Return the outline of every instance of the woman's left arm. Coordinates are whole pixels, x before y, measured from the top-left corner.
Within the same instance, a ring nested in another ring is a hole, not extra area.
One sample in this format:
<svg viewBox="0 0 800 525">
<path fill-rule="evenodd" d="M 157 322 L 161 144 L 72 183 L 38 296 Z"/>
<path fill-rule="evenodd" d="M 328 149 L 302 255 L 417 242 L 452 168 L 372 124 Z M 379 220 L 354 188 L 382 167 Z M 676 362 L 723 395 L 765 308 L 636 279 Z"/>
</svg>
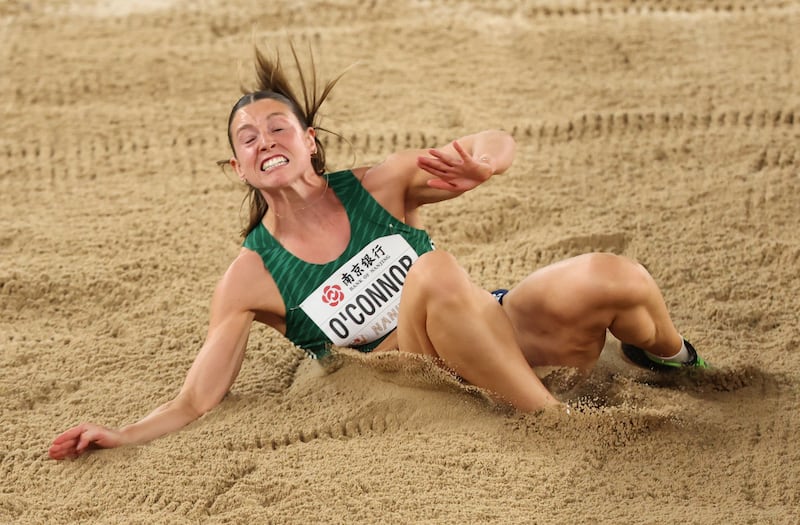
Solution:
<svg viewBox="0 0 800 525">
<path fill-rule="evenodd" d="M 513 161 L 516 145 L 512 136 L 506 132 L 498 130 L 488 130 L 460 138 L 443 147 L 427 150 L 428 155 L 418 155 L 416 161 L 417 169 L 409 181 L 406 196 L 406 207 L 413 209 L 424 204 L 450 199 L 476 187 L 495 175 L 506 171 Z"/>
<path fill-rule="evenodd" d="M 487 130 L 460 138 L 440 148 L 425 150 L 408 150 L 393 153 L 379 164 L 370 168 L 360 168 L 353 170 L 361 179 L 364 186 L 383 206 L 401 220 L 417 226 L 416 210 L 422 205 L 451 199 L 483 183 L 493 175 L 504 172 L 512 163 L 516 145 L 512 136 L 504 131 Z"/>
</svg>

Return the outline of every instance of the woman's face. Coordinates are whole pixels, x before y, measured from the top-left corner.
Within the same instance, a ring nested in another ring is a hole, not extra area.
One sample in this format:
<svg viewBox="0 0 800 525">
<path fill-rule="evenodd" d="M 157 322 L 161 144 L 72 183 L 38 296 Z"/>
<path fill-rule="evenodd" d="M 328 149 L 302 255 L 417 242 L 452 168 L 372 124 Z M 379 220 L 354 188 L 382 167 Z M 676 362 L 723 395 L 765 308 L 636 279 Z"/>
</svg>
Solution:
<svg viewBox="0 0 800 525">
<path fill-rule="evenodd" d="M 258 100 L 239 109 L 232 120 L 230 132 L 235 155 L 231 160 L 231 164 L 241 180 L 259 189 L 265 189 L 284 186 L 306 173 L 315 173 L 310 158 L 316 151 L 314 128 L 304 128 L 287 105 L 274 99 L 266 98 Z"/>
</svg>

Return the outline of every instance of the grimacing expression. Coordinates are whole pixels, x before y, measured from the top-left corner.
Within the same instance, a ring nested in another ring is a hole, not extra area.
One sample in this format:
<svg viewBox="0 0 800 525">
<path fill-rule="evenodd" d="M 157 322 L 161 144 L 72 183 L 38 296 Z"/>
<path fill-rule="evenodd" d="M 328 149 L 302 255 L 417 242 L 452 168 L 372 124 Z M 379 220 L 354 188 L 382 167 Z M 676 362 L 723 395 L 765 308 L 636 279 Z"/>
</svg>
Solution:
<svg viewBox="0 0 800 525">
<path fill-rule="evenodd" d="M 284 169 L 305 170 L 311 165 L 310 156 L 316 152 L 315 135 L 313 128 L 307 128 L 302 125 L 293 111 L 287 104 L 272 98 L 263 98 L 242 106 L 232 115 L 229 133 L 234 155 L 231 163 L 241 179 L 252 184 L 265 176 L 277 175 Z"/>
</svg>

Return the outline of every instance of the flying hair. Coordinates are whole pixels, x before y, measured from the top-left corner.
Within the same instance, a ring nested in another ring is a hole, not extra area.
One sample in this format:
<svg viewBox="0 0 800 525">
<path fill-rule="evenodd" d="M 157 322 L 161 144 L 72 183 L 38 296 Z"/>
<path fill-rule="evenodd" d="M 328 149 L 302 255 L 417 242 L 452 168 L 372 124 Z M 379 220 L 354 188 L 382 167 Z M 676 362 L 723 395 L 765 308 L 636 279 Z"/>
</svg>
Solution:
<svg viewBox="0 0 800 525">
<path fill-rule="evenodd" d="M 231 133 L 231 123 L 238 110 L 258 100 L 269 98 L 282 102 L 288 106 L 301 124 L 315 130 L 315 140 L 317 152 L 311 158 L 312 167 L 319 176 L 326 172 L 326 160 L 325 149 L 319 138 L 320 131 L 339 136 L 338 134 L 320 126 L 320 108 L 336 84 L 340 80 L 347 70 L 325 83 L 321 90 L 312 49 L 309 45 L 309 57 L 310 67 L 308 71 L 304 68 L 293 42 L 289 44 L 299 84 L 299 92 L 290 82 L 280 58 L 280 53 L 276 50 L 274 58 L 267 56 L 258 46 L 254 47 L 255 58 L 256 90 L 249 90 L 242 87 L 243 96 L 234 104 L 228 119 L 227 135 L 232 154 L 236 155 Z M 249 234 L 260 223 L 267 211 L 268 206 L 260 191 L 248 185 L 248 192 L 244 199 L 249 203 L 249 224 L 242 232 L 243 236 Z M 230 161 L 218 161 L 223 168 Z M 302 103 L 298 95 L 302 95 Z"/>
</svg>

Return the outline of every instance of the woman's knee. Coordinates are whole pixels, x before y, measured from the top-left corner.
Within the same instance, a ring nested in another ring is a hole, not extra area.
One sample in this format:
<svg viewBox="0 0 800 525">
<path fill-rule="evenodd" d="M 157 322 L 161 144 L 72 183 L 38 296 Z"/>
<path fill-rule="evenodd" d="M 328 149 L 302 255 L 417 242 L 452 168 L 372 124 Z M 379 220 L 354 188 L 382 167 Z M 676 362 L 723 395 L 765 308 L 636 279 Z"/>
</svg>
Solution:
<svg viewBox="0 0 800 525">
<path fill-rule="evenodd" d="M 583 267 L 584 278 L 579 281 L 585 289 L 584 293 L 590 297 L 596 297 L 606 301 L 634 304 L 641 302 L 651 293 L 655 285 L 651 276 L 641 264 L 627 257 L 610 253 L 599 252 L 584 255 Z"/>
<path fill-rule="evenodd" d="M 453 269 L 461 269 L 455 258 L 448 252 L 440 250 L 435 250 L 426 253 L 419 257 L 412 265 L 406 277 L 406 284 L 423 284 L 431 286 L 435 285 L 443 280 L 447 279 L 454 273 Z"/>
<path fill-rule="evenodd" d="M 453 256 L 446 251 L 435 250 L 422 255 L 410 268 L 404 284 L 404 290 L 412 290 L 416 294 L 421 294 L 428 297 L 434 297 L 444 300 L 448 298 L 455 297 L 462 293 L 470 283 L 469 277 Z"/>
</svg>

